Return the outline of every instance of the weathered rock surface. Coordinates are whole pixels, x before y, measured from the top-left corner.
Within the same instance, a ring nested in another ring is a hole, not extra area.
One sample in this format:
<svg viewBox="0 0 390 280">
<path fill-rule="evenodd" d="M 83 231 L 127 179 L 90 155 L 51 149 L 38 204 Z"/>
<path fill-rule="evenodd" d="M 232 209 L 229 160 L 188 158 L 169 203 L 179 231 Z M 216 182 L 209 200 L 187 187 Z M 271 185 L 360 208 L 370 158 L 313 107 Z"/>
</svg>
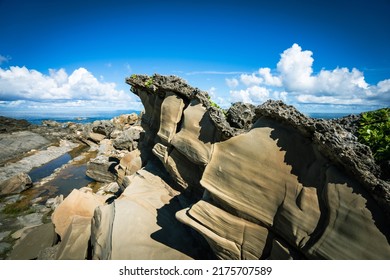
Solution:
<svg viewBox="0 0 390 280">
<path fill-rule="evenodd" d="M 59 206 L 55 210 L 52 215 L 52 220 L 55 226 L 56 233 L 60 235 L 60 236 L 63 241 L 68 229 L 72 222 L 75 216 L 80 217 L 84 217 L 90 219 L 92 218 L 95 208 L 105 203 L 105 198 L 100 196 L 95 195 L 89 192 L 84 192 L 75 189 L 71 192 Z"/>
<path fill-rule="evenodd" d="M 0 195 L 16 194 L 21 192 L 31 187 L 32 183 L 31 179 L 28 174 L 24 173 L 20 173 L 2 182 L 0 182 Z"/>
<path fill-rule="evenodd" d="M 30 151 L 34 149 L 38 149 L 42 148 L 46 146 L 50 143 L 48 139 L 34 132 L 28 131 L 20 131 L 7 134 L 0 134 L 0 164 L 5 162 L 10 159 L 14 158 L 16 154 L 22 154 Z"/>
<path fill-rule="evenodd" d="M 132 87 L 132 91 L 139 96 L 145 108 L 141 121 L 141 128 L 136 127 L 139 121 L 129 116 L 86 126 L 80 134 L 85 141 L 93 132 L 106 139 L 95 139 L 97 158 L 90 161 L 87 174 L 103 183 L 96 195 L 89 189 L 74 191 L 57 207 L 52 217 L 56 232 L 61 236 L 61 243 L 38 254 L 43 258 L 70 259 L 195 259 L 203 258 L 242 259 L 390 259 L 389 182 L 380 178 L 380 168 L 376 165 L 369 148 L 358 143 L 354 133 L 354 116 L 344 120 L 326 120 L 309 118 L 280 101 L 269 101 L 259 106 L 241 103 L 234 104 L 226 113 L 212 104 L 207 93 L 188 85 L 179 77 L 134 75 L 126 80 Z"/>
<path fill-rule="evenodd" d="M 175 213 L 181 206 L 175 196 L 179 194 L 172 189 L 159 177 L 147 170 L 153 167 L 146 167 L 129 178 L 130 183 L 122 195 L 111 204 L 99 207 L 95 212 L 92 228 L 93 259 L 190 259 L 199 256 L 199 249 L 194 240 L 185 227 L 175 219 Z"/>
<path fill-rule="evenodd" d="M 151 77 L 136 75 L 126 80 L 132 87 L 132 91 L 140 97 L 145 107 L 142 123 L 145 133 L 144 141 L 140 148 L 141 154 L 149 158 L 156 156 L 164 165 L 174 182 L 194 204 L 177 212 L 177 218 L 203 235 L 218 258 L 231 259 L 388 259 L 390 255 L 389 238 L 390 183 L 379 179 L 379 168 L 375 163 L 369 148 L 359 143 L 353 134 L 354 128 L 348 120 L 338 122 L 308 118 L 292 107 L 278 101 L 269 101 L 257 107 L 241 103 L 234 104 L 227 113 L 227 119 L 221 110 L 211 106 L 206 93 L 188 86 L 179 77 L 155 75 Z M 132 185 L 125 177 L 126 186 Z M 195 193 L 203 193 L 203 198 Z"/>
<path fill-rule="evenodd" d="M 29 260 L 38 258 L 40 251 L 46 248 L 54 245 L 57 240 L 57 237 L 54 231 L 54 226 L 50 222 L 49 224 L 45 224 L 38 226 L 33 229 L 22 239 L 16 244 L 10 255 L 10 259 L 15 260 Z"/>
<path fill-rule="evenodd" d="M 100 155 L 88 162 L 87 167 L 86 175 L 95 180 L 99 182 L 110 182 L 115 181 L 116 177 L 114 173 L 115 171 L 115 166 L 117 165 L 117 161 L 110 161 L 110 159 L 108 156 Z"/>
</svg>

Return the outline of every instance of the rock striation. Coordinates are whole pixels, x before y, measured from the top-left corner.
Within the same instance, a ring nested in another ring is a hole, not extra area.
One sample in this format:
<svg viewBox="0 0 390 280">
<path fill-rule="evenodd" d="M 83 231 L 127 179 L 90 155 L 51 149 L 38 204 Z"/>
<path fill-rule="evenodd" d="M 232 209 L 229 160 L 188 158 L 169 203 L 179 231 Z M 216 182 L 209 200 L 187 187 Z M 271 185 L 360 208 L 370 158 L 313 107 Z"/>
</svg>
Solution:
<svg viewBox="0 0 390 280">
<path fill-rule="evenodd" d="M 342 125 L 326 120 L 310 118 L 280 101 L 269 101 L 259 106 L 237 103 L 228 110 L 226 118 L 223 111 L 212 106 L 207 93 L 191 87 L 178 77 L 134 75 L 126 80 L 135 94 L 139 96 L 146 109 L 142 117 L 142 126 L 146 132 L 139 151 L 147 158 L 157 157 L 162 163 L 172 179 L 176 189 L 192 201 L 191 205 L 176 212 L 177 219 L 195 230 L 203 236 L 216 256 L 222 259 L 266 259 L 270 258 L 331 259 L 386 259 L 390 257 L 389 235 L 390 183 L 379 178 L 380 171 L 368 147 L 358 143 L 351 130 L 344 129 Z"/>
<path fill-rule="evenodd" d="M 87 190 L 74 191 L 55 209 L 52 218 L 56 233 L 60 235 L 62 242 L 39 255 L 51 255 L 58 259 L 253 259 L 390 259 L 390 182 L 380 178 L 381 171 L 368 147 L 359 143 L 354 133 L 356 118 L 352 117 L 337 121 L 310 118 L 280 101 L 268 101 L 259 106 L 236 102 L 228 111 L 223 111 L 212 102 L 206 92 L 190 86 L 179 77 L 155 75 L 134 75 L 126 79 L 132 90 L 141 100 L 145 108 L 140 121 L 130 114 L 110 121 L 96 122 L 84 128 L 81 133 L 84 141 L 97 146 L 97 157 L 89 162 L 87 175 L 105 184 L 97 193 Z"/>
</svg>

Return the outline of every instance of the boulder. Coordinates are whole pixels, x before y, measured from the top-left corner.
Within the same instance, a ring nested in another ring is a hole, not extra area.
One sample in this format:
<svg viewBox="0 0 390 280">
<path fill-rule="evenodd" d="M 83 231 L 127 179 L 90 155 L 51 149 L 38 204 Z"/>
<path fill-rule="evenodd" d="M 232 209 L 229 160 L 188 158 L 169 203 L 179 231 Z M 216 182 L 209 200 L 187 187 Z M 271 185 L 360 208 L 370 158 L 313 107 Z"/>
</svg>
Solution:
<svg viewBox="0 0 390 280">
<path fill-rule="evenodd" d="M 105 198 L 94 194 L 89 192 L 85 193 L 78 190 L 74 189 L 65 199 L 55 210 L 52 215 L 52 221 L 55 226 L 56 233 L 60 235 L 61 239 L 63 240 L 68 229 L 68 228 L 72 223 L 74 216 L 78 216 L 83 217 L 90 219 L 92 218 L 95 208 L 105 203 Z"/>
<path fill-rule="evenodd" d="M 63 201 L 64 200 L 63 195 L 59 195 L 54 198 L 50 198 L 46 201 L 45 205 L 47 206 L 45 207 L 52 208 L 50 209 L 55 210 Z"/>
<path fill-rule="evenodd" d="M 113 147 L 114 145 L 115 149 L 132 151 L 132 150 L 136 149 L 138 145 L 138 141 L 140 138 L 140 134 L 143 130 L 142 127 L 138 126 L 133 126 L 123 131 L 121 134 L 117 136 L 113 142 Z"/>
<path fill-rule="evenodd" d="M 118 179 L 117 180 L 119 185 L 123 185 L 123 181 L 125 176 L 128 176 L 133 174 L 140 169 L 141 169 L 142 165 L 141 152 L 137 149 L 127 154 L 120 160 L 119 164 L 115 167 L 117 172 Z"/>
<path fill-rule="evenodd" d="M 227 114 L 227 120 L 231 126 L 237 128 L 242 129 L 249 130 L 252 125 L 253 125 L 255 116 L 255 108 L 256 108 L 253 104 L 247 103 L 237 102 L 232 104 L 232 106 L 228 109 Z"/>
<path fill-rule="evenodd" d="M 32 181 L 28 174 L 22 172 L 22 173 L 17 174 L 10 178 L 0 183 L 0 195 L 16 194 L 21 192 L 31 187 L 32 185 Z"/>
<path fill-rule="evenodd" d="M 97 120 L 99 121 L 94 121 L 92 124 L 92 130 L 94 133 L 98 133 L 103 135 L 109 138 L 112 132 L 115 128 L 114 124 L 110 121 L 106 120 Z"/>
<path fill-rule="evenodd" d="M 114 118 L 111 120 L 114 125 L 120 129 L 122 129 L 122 130 L 127 127 L 131 126 L 137 123 L 139 119 L 138 115 L 136 113 L 133 113 L 129 114 L 124 114 Z"/>
<path fill-rule="evenodd" d="M 95 158 L 90 160 L 87 164 L 87 168 L 86 175 L 91 178 L 99 182 L 112 182 L 116 180 L 115 169 L 116 164 L 117 166 L 117 161 L 110 161 L 109 157 L 104 155 L 100 155 Z"/>
<path fill-rule="evenodd" d="M 100 143 L 102 140 L 106 138 L 106 136 L 102 134 L 98 133 L 90 132 L 88 135 L 88 139 L 89 139 L 96 143 Z"/>
<path fill-rule="evenodd" d="M 88 242 L 90 238 L 91 230 L 91 217 L 85 216 L 73 215 L 71 219 L 70 223 L 65 233 L 62 238 L 61 242 L 55 256 L 55 259 L 60 260 L 84 260 L 87 256 Z"/>
</svg>

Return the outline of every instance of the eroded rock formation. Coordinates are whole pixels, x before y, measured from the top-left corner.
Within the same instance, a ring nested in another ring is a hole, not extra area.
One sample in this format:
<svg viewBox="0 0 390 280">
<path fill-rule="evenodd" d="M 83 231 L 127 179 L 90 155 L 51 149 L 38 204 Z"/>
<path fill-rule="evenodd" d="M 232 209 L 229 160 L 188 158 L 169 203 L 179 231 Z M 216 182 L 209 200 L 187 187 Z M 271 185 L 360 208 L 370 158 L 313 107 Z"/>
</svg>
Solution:
<svg viewBox="0 0 390 280">
<path fill-rule="evenodd" d="M 145 109 L 142 115 L 141 128 L 125 124 L 120 131 L 108 123 L 98 122 L 89 127 L 85 136 L 100 145 L 97 159 L 92 160 L 89 166 L 89 175 L 105 182 L 116 180 L 117 183 L 107 185 L 108 195 L 102 197 L 97 194 L 78 192 L 70 194 L 56 209 L 52 218 L 56 231 L 62 239 L 54 254 L 58 259 L 81 258 L 106 259 L 192 259 L 206 258 L 233 259 L 390 259 L 389 182 L 380 179 L 380 168 L 376 164 L 369 148 L 357 142 L 352 125 L 346 121 L 330 121 L 309 118 L 280 101 L 270 101 L 258 106 L 236 102 L 226 113 L 213 105 L 207 93 L 190 86 L 178 77 L 134 75 L 126 80 L 134 93 L 140 97 Z M 114 148 L 119 148 L 124 154 L 112 165 L 108 159 Z M 125 122 L 137 123 L 134 117 L 128 117 Z"/>
<path fill-rule="evenodd" d="M 178 77 L 134 75 L 126 80 L 132 87 L 132 91 L 139 96 L 145 107 L 142 123 L 145 133 L 140 152 L 152 158 L 151 151 L 163 164 L 181 193 L 190 198 L 194 203 L 176 213 L 177 219 L 196 230 L 205 238 L 217 257 L 223 259 L 294 258 L 311 259 L 385 259 L 390 257 L 389 234 L 389 183 L 380 179 L 378 168 L 368 147 L 358 143 L 355 136 L 340 125 L 324 120 L 311 119 L 300 113 L 294 108 L 279 101 L 269 101 L 256 108 L 252 105 L 236 104 L 227 112 L 227 119 L 222 111 L 211 106 L 207 93 L 191 87 Z"/>
</svg>

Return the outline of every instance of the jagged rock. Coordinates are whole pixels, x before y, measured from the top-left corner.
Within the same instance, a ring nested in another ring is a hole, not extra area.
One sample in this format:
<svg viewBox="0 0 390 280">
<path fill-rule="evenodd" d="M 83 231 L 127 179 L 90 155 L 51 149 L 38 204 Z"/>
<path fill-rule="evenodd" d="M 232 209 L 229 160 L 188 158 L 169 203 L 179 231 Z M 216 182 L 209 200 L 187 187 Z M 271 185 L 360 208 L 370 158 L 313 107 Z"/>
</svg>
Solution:
<svg viewBox="0 0 390 280">
<path fill-rule="evenodd" d="M 21 192 L 31 187 L 32 185 L 32 181 L 28 174 L 22 172 L 0 183 L 0 195 L 16 194 Z"/>
<path fill-rule="evenodd" d="M 56 209 L 52 215 L 52 221 L 55 226 L 56 233 L 60 235 L 61 239 L 63 240 L 68 229 L 68 228 L 72 223 L 74 216 L 78 216 L 85 217 L 91 219 L 93 215 L 95 208 L 105 203 L 105 198 L 94 194 L 89 192 L 85 193 L 78 190 L 74 189 Z"/>
<path fill-rule="evenodd" d="M 138 126 L 133 126 L 125 130 L 120 134 L 117 136 L 113 142 L 113 145 L 115 149 L 132 151 L 138 147 L 138 140 L 140 139 L 140 135 L 143 130 L 142 127 Z"/>
<path fill-rule="evenodd" d="M 122 129 L 122 130 L 127 127 L 136 124 L 139 120 L 139 118 L 137 114 L 136 113 L 133 113 L 129 114 L 124 114 L 114 118 L 111 120 L 114 125 L 120 129 Z"/>
<path fill-rule="evenodd" d="M 105 136 L 110 137 L 110 135 L 115 128 L 114 124 L 110 121 L 105 120 L 101 121 L 94 121 L 92 124 L 92 130 L 93 132 L 101 134 Z"/>
<path fill-rule="evenodd" d="M 255 107 L 253 104 L 247 103 L 237 102 L 233 104 L 232 105 L 227 112 L 227 120 L 231 126 L 236 128 L 241 129 L 249 130 L 252 125 L 253 125 L 253 121 L 255 116 Z"/>
<path fill-rule="evenodd" d="M 32 127 L 32 124 L 27 121 L 28 120 L 20 119 L 22 120 L 17 119 L 9 118 L 2 116 L 0 116 L 0 133 L 9 133 L 18 131 L 22 130 L 26 130 Z"/>
<path fill-rule="evenodd" d="M 297 111 L 294 107 L 286 105 L 281 101 L 274 101 L 270 100 L 255 108 L 256 118 L 267 117 L 295 128 L 304 136 L 308 137 L 318 148 L 321 153 L 331 161 L 346 171 L 349 175 L 354 177 L 368 190 L 370 194 L 383 209 L 390 218 L 390 183 L 377 178 L 380 174 L 380 167 L 376 164 L 369 147 L 356 141 L 356 137 L 352 133 L 345 130 L 338 124 L 330 121 L 309 118 Z"/>
<path fill-rule="evenodd" d="M 177 213 L 178 219 L 192 227 L 206 238 L 218 258 L 312 259 L 320 258 L 331 259 L 380 259 L 389 257 L 389 223 L 385 216 L 390 214 L 390 184 L 379 178 L 380 168 L 376 165 L 368 147 L 358 143 L 355 134 L 358 117 L 352 116 L 339 120 L 311 119 L 280 101 L 268 101 L 256 108 L 252 105 L 237 103 L 230 108 L 226 117 L 223 111 L 211 105 L 207 93 L 191 87 L 178 77 L 155 75 L 151 77 L 140 75 L 134 75 L 125 81 L 132 86 L 132 91 L 140 97 L 145 109 L 141 124 L 145 133 L 140 149 L 145 163 L 155 155 L 162 163 L 176 184 L 185 189 L 205 190 L 201 201 L 193 192 L 182 192 L 195 204 Z M 254 234 L 239 234 L 242 223 L 251 227 Z M 124 176 L 122 185 L 133 186 L 134 177 Z M 167 104 L 178 98 L 183 100 L 184 106 L 172 105 Z M 373 238 L 376 242 L 373 247 L 369 243 Z"/>
<path fill-rule="evenodd" d="M 110 161 L 109 157 L 104 155 L 100 155 L 95 158 L 90 160 L 87 164 L 87 168 L 86 175 L 91 178 L 99 182 L 112 182 L 116 180 L 115 169 L 116 164 L 117 166 L 117 161 Z"/>
</svg>

